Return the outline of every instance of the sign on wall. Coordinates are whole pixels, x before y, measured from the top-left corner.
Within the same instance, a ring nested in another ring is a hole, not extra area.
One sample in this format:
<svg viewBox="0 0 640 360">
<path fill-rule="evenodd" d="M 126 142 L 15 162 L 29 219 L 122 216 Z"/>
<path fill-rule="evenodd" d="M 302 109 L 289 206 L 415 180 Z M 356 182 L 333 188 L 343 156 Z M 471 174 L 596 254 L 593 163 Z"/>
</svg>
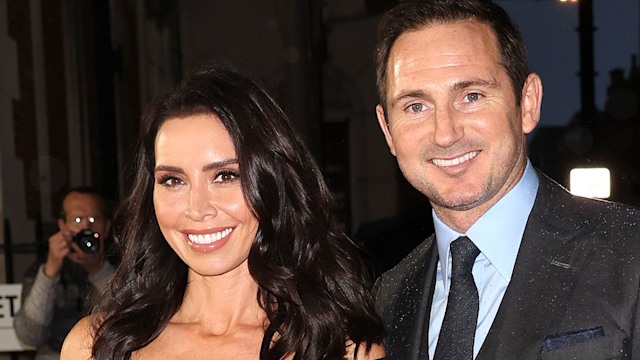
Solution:
<svg viewBox="0 0 640 360">
<path fill-rule="evenodd" d="M 20 308 L 21 300 L 22 284 L 0 284 L 0 352 L 19 351 L 29 350 L 30 348 L 20 344 L 13 330 L 13 318 L 15 314 Z"/>
</svg>

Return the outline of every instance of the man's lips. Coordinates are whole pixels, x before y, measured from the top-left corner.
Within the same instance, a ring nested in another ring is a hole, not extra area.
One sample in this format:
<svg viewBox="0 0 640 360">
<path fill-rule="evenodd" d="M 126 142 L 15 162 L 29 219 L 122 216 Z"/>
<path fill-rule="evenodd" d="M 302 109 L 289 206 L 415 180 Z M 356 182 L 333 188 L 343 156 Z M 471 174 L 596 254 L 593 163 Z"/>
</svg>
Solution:
<svg viewBox="0 0 640 360">
<path fill-rule="evenodd" d="M 459 165 L 464 163 L 472 159 L 478 155 L 480 151 L 472 151 L 458 157 L 450 159 L 443 159 L 435 158 L 430 161 L 434 164 L 439 167 L 449 167 Z"/>
<path fill-rule="evenodd" d="M 234 229 L 230 227 L 220 231 L 211 233 L 202 234 L 188 233 L 187 235 L 189 239 L 192 243 L 204 245 L 211 244 L 216 242 L 224 238 L 230 234 Z"/>
</svg>

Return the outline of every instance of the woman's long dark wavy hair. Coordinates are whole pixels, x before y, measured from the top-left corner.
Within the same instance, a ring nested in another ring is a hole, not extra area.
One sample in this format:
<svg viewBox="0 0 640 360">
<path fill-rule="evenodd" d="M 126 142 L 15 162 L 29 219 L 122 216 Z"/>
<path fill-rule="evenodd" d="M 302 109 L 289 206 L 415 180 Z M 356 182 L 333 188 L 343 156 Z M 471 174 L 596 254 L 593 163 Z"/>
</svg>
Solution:
<svg viewBox="0 0 640 360">
<path fill-rule="evenodd" d="M 356 245 L 341 231 L 334 218 L 332 197 L 313 157 L 283 112 L 266 92 L 246 77 L 225 66 L 208 66 L 196 70 L 174 91 L 149 105 L 142 118 L 136 158 L 134 179 L 130 194 L 123 202 L 115 220 L 122 260 L 109 286 L 99 295 L 94 311 L 97 317 L 95 340 L 92 353 L 95 359 L 129 359 L 133 352 L 144 347 L 157 338 L 181 305 L 187 284 L 187 267 L 165 241 L 156 220 L 152 198 L 154 185 L 155 141 L 158 130 L 166 119 L 205 113 L 215 114 L 228 131 L 235 146 L 244 197 L 260 223 L 248 259 L 249 272 L 258 285 L 257 300 L 266 313 L 269 322 L 260 359 L 279 359 L 295 353 L 295 359 L 344 359 L 346 340 L 369 345 L 382 341 L 382 325 L 369 292 L 370 280 Z"/>
</svg>

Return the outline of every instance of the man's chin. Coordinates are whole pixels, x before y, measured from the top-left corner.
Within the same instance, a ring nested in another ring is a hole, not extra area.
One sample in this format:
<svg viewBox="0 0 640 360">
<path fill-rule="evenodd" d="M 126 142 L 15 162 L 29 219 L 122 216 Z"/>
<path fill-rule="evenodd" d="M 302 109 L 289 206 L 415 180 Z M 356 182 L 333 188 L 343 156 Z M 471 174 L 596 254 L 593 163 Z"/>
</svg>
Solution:
<svg viewBox="0 0 640 360">
<path fill-rule="evenodd" d="M 467 211 L 475 208 L 481 205 L 485 202 L 484 198 L 479 192 L 470 192 L 462 193 L 458 190 L 454 190 L 449 193 L 441 193 L 425 194 L 430 200 L 433 206 L 452 211 Z"/>
</svg>

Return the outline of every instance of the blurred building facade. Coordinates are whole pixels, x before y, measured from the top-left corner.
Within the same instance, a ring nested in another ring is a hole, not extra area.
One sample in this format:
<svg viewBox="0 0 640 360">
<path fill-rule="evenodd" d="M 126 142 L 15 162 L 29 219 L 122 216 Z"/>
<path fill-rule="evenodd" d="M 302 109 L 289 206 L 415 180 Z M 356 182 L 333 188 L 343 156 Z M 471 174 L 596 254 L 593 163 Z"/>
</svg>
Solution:
<svg viewBox="0 0 640 360">
<path fill-rule="evenodd" d="M 530 154 L 533 163 L 565 186 L 569 186 L 569 174 L 571 169 L 579 167 L 607 167 L 611 173 L 611 195 L 609 200 L 640 206 L 640 68 L 636 55 L 632 55 L 629 69 L 616 68 L 610 71 L 607 98 L 604 109 L 597 111 L 590 124 L 585 124 L 581 113 L 577 113 L 567 127 L 549 127 L 539 129 L 531 141 Z"/>
<path fill-rule="evenodd" d="M 19 281 L 25 266 L 43 252 L 45 239 L 54 229 L 58 208 L 64 189 L 82 184 L 96 186 L 115 202 L 127 191 L 130 164 L 140 113 L 150 99 L 170 89 L 193 67 L 208 62 L 226 62 L 252 74 L 275 96 L 300 130 L 319 160 L 337 200 L 337 213 L 346 230 L 353 231 L 360 223 L 396 214 L 405 203 L 399 189 L 406 185 L 379 132 L 374 110 L 377 100 L 372 59 L 379 11 L 372 11 L 365 1 L 307 1 L 288 0 L 276 2 L 235 1 L 93 0 L 0 0 L 0 68 L 3 73 L 0 89 L 0 214 L 4 220 L 0 237 L 0 262 L 10 252 L 12 263 L 0 266 L 0 281 Z"/>
<path fill-rule="evenodd" d="M 208 62 L 228 62 L 253 75 L 276 97 L 302 133 L 319 160 L 337 201 L 337 213 L 347 232 L 354 232 L 363 223 L 404 213 L 425 205 L 426 200 L 405 182 L 379 131 L 374 110 L 377 100 L 373 62 L 376 28 L 381 12 L 394 2 L 386 0 L 282 0 L 277 2 L 248 0 L 226 1 L 194 0 L 0 0 L 0 215 L 2 219 L 0 237 L 0 263 L 10 250 L 13 263 L 0 265 L 0 281 L 19 281 L 25 267 L 38 253 L 52 228 L 64 188 L 84 184 L 96 186 L 115 202 L 127 191 L 130 163 L 140 114 L 150 99 L 170 89 L 193 67 Z M 578 118 L 567 128 L 540 128 L 531 140 L 532 162 L 566 186 L 571 166 L 608 162 L 615 180 L 613 199 L 636 203 L 638 190 L 638 165 L 638 64 L 631 71 L 613 72 L 608 104 L 592 128 L 581 127 Z"/>
</svg>

